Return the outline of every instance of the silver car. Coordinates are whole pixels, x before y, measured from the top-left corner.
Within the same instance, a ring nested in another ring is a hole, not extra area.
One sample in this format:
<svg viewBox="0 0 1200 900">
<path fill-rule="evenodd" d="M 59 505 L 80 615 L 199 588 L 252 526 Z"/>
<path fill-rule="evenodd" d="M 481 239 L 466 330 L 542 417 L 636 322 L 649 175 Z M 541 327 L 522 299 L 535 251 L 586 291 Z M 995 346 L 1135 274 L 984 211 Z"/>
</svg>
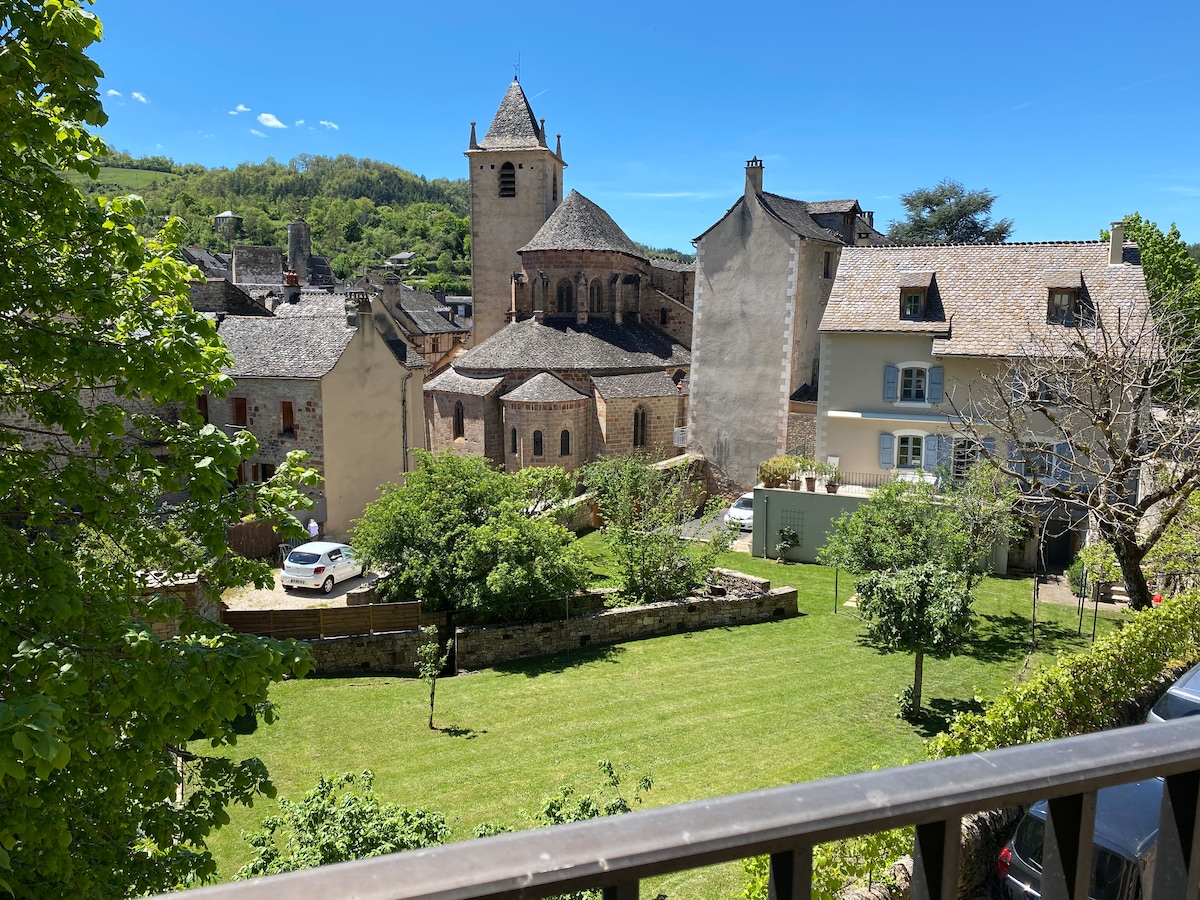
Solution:
<svg viewBox="0 0 1200 900">
<path fill-rule="evenodd" d="M 737 525 L 740 530 L 753 530 L 753 504 L 754 496 L 753 492 L 747 492 L 740 496 L 729 508 L 725 514 L 724 520 L 727 525 Z"/>
<path fill-rule="evenodd" d="M 1160 722 L 1200 714 L 1200 664 L 1190 669 L 1173 684 L 1154 705 L 1147 717 L 1147 723 Z"/>
<path fill-rule="evenodd" d="M 356 559 L 352 548 L 345 544 L 319 541 L 306 543 L 295 548 L 286 556 L 281 575 L 281 583 L 285 590 L 300 588 L 318 589 L 327 594 L 331 592 L 335 584 L 350 578 L 360 576 L 363 571 L 362 563 Z"/>
</svg>

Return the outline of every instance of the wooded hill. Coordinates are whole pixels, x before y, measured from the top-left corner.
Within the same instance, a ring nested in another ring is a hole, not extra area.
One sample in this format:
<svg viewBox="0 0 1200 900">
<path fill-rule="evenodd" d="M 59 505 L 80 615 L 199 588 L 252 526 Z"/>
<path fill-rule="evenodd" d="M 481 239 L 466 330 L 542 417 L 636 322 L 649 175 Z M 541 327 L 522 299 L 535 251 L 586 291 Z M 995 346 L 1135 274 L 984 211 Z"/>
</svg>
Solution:
<svg viewBox="0 0 1200 900">
<path fill-rule="evenodd" d="M 326 256 L 339 279 L 382 264 L 392 254 L 406 251 L 416 254 L 410 262 L 408 281 L 428 289 L 440 288 L 454 295 L 470 294 L 470 197 L 468 180 L 428 179 L 387 163 L 344 155 L 331 157 L 303 154 L 283 164 L 271 158 L 261 163 L 242 163 L 234 168 L 208 169 L 198 164 L 179 165 L 163 156 L 137 157 L 114 151 L 105 159 L 98 181 L 76 180 L 84 193 L 108 196 L 137 192 L 146 201 L 147 213 L 139 227 L 149 236 L 168 216 L 176 216 L 187 226 L 187 244 L 221 252 L 229 251 L 231 240 L 214 231 L 214 217 L 227 210 L 242 217 L 241 230 L 231 243 L 287 247 L 286 223 L 300 217 L 310 224 L 314 253 Z M 639 245 L 648 256 L 661 256 L 687 261 L 695 256 Z"/>
</svg>

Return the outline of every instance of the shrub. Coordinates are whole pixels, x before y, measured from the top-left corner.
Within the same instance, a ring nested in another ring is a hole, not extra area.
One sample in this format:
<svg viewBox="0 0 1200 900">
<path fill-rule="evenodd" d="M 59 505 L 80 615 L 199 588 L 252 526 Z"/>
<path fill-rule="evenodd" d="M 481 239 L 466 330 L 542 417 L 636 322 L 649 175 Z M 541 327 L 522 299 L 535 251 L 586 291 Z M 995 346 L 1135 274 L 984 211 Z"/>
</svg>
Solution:
<svg viewBox="0 0 1200 900">
<path fill-rule="evenodd" d="M 1076 596 L 1082 596 L 1083 586 L 1084 563 L 1082 559 L 1077 559 L 1067 568 L 1066 573 L 1072 593 Z"/>
<path fill-rule="evenodd" d="M 1141 711 L 1160 686 L 1175 670 L 1200 660 L 1200 591 L 1139 612 L 1130 624 L 1097 642 L 1090 650 L 1066 656 L 1055 664 L 1038 669 L 1027 682 L 1011 685 L 995 698 L 983 713 L 960 713 L 953 718 L 947 731 L 928 742 L 931 757 L 943 757 L 1076 735 L 1128 724 L 1135 711 Z"/>
</svg>

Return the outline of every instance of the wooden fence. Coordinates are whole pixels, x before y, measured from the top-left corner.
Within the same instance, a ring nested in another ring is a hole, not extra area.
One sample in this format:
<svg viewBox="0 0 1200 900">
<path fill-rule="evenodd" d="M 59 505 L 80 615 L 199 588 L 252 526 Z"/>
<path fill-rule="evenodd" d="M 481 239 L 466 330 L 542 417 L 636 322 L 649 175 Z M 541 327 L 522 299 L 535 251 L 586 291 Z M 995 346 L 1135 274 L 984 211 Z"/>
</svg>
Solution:
<svg viewBox="0 0 1200 900">
<path fill-rule="evenodd" d="M 444 626 L 445 615 L 441 615 L 441 622 L 437 622 L 438 614 L 422 616 L 418 602 L 376 604 L 339 608 L 281 609 L 254 611 L 224 611 L 222 621 L 235 631 L 277 638 L 309 639 L 363 635 L 416 629 L 419 625 L 436 624 Z"/>
</svg>

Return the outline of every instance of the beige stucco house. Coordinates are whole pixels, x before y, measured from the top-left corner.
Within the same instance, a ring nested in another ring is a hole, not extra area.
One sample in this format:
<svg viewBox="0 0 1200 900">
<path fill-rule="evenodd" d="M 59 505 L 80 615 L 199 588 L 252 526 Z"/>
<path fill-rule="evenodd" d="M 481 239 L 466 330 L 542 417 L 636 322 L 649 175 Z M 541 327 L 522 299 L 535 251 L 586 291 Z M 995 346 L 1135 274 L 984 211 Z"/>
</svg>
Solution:
<svg viewBox="0 0 1200 900">
<path fill-rule="evenodd" d="M 1106 328 L 1119 329 L 1119 321 L 1146 315 L 1148 299 L 1137 247 L 1123 242 L 1119 225 L 1112 241 L 845 248 L 820 327 L 820 368 L 816 444 L 818 459 L 836 462 L 848 483 L 869 485 L 893 476 L 924 477 L 924 473 L 961 474 L 982 451 L 1039 468 L 1041 480 L 1067 478 L 1070 454 L 1060 427 L 1034 415 L 1020 423 L 1028 432 L 1015 447 L 999 433 L 983 437 L 982 445 L 955 430 L 961 416 L 977 417 L 985 399 L 996 394 L 991 378 L 1011 387 L 1013 399 L 1032 387 L 1013 380 L 1011 372 L 1032 351 L 1065 346 L 1078 325 L 1102 317 Z"/>
<path fill-rule="evenodd" d="M 746 164 L 745 192 L 723 217 L 698 238 L 694 297 L 691 388 L 687 442 L 688 451 L 704 454 L 734 485 L 753 486 L 760 461 L 789 449 L 812 453 L 815 421 L 811 404 L 820 377 L 818 329 L 844 247 L 887 242 L 873 227 L 873 214 L 863 211 L 856 200 L 804 202 L 763 191 L 763 163 L 755 157 Z"/>
<path fill-rule="evenodd" d="M 378 497 L 381 484 L 396 481 L 413 466 L 412 449 L 425 447 L 421 389 L 425 361 L 395 333 L 391 319 L 364 294 L 358 294 L 341 315 L 320 314 L 267 317 L 225 316 L 217 326 L 235 361 L 226 371 L 236 385 L 224 400 L 201 398 L 210 422 L 255 434 L 260 453 L 243 465 L 242 480 L 266 480 L 291 450 L 304 450 L 325 481 L 313 490 L 314 510 L 300 515 L 316 517 L 325 535 L 345 538 L 368 502 Z"/>
</svg>

